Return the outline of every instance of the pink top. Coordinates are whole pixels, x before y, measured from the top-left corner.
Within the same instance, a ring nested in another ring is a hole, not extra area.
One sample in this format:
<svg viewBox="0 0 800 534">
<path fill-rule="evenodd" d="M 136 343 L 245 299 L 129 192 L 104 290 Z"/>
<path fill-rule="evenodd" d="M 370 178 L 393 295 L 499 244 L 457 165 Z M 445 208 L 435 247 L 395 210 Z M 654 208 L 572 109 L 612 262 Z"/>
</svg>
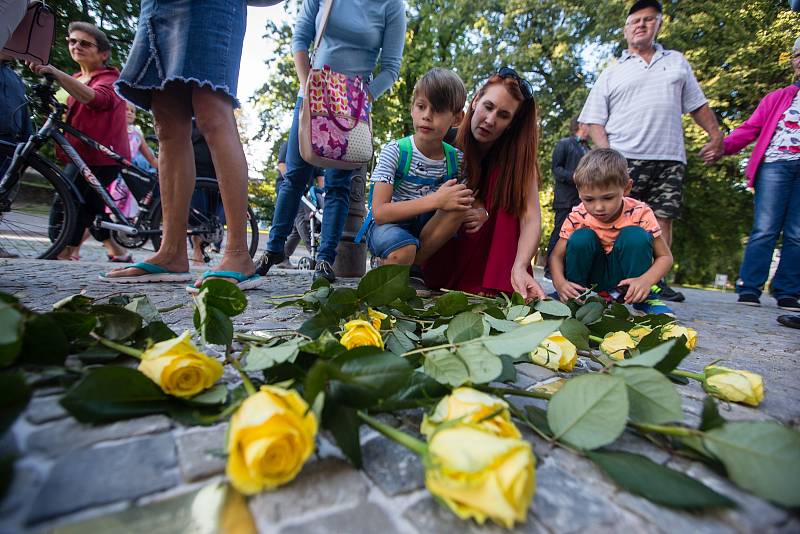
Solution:
<svg viewBox="0 0 800 534">
<path fill-rule="evenodd" d="M 724 155 L 730 155 L 736 153 L 757 139 L 755 146 L 745 171 L 748 181 L 748 187 L 754 187 L 756 174 L 776 129 L 778 122 L 800 89 L 799 85 L 793 84 L 770 93 L 763 98 L 751 116 L 741 125 L 732 131 L 724 140 Z"/>
</svg>

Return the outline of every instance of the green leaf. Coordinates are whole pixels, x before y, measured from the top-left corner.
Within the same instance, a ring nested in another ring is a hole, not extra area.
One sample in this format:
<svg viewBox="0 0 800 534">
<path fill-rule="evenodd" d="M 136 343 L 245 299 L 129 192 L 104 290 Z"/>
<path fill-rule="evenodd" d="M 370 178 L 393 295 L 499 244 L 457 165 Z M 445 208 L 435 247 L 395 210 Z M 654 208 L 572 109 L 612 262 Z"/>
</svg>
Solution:
<svg viewBox="0 0 800 534">
<path fill-rule="evenodd" d="M 302 340 L 294 339 L 282 344 L 270 347 L 264 347 L 251 345 L 247 353 L 244 366 L 244 370 L 248 372 L 254 372 L 263 370 L 285 362 L 293 362 L 299 353 Z"/>
<path fill-rule="evenodd" d="M 572 317 L 572 312 L 567 305 L 557 300 L 549 299 L 547 300 L 540 300 L 533 306 L 534 310 L 538 311 L 544 314 L 555 317 Z"/>
<path fill-rule="evenodd" d="M 672 383 L 663 375 L 654 369 L 642 367 L 632 367 L 624 368 L 614 367 L 612 374 L 624 378 L 627 387 L 630 410 L 629 415 L 631 421 L 641 423 L 661 424 L 672 422 L 682 422 L 684 417 L 682 407 L 681 397 Z"/>
<path fill-rule="evenodd" d="M 680 336 L 673 341 L 675 342 L 665 358 L 655 365 L 655 369 L 664 374 L 668 374 L 678 367 L 683 360 L 690 354 L 691 350 L 686 345 L 686 336 Z"/>
<path fill-rule="evenodd" d="M 548 422 L 556 438 L 564 441 L 578 448 L 590 450 L 611 443 L 624 431 L 629 413 L 629 405 L 625 382 L 621 377 L 597 374 L 587 374 L 568 380 L 555 394 L 550 401 L 547 414 Z"/>
<path fill-rule="evenodd" d="M 384 338 L 386 348 L 394 354 L 401 355 L 416 348 L 415 343 L 402 333 L 397 331 L 390 331 Z"/>
<path fill-rule="evenodd" d="M 111 349 L 102 345 L 93 345 L 84 351 L 76 355 L 76 357 L 85 363 L 107 363 L 119 357 L 121 353 L 113 349 Z"/>
<path fill-rule="evenodd" d="M 552 437 L 553 433 L 547 421 L 547 412 L 543 409 L 537 406 L 531 405 L 527 405 L 525 408 L 525 412 L 529 423 L 545 434 Z"/>
<path fill-rule="evenodd" d="M 333 375 L 335 380 L 332 384 L 332 392 L 337 401 L 344 404 L 359 407 L 371 407 L 378 399 L 387 398 L 393 394 L 407 383 L 413 370 L 410 364 L 403 358 L 392 353 L 383 351 L 375 347 L 357 347 L 342 354 L 334 360 L 334 364 L 339 365 L 339 372 Z"/>
<path fill-rule="evenodd" d="M 325 330 L 315 339 L 300 344 L 300 351 L 305 353 L 332 358 L 345 351 L 345 347 L 340 344 L 338 339 L 329 332 L 331 331 Z"/>
<path fill-rule="evenodd" d="M 800 433 L 796 430 L 771 421 L 749 421 L 745 422 L 728 422 L 724 426 L 708 431 L 702 439 L 706 449 L 722 462 L 731 480 L 741 487 L 761 497 L 782 505 L 790 507 L 800 506 Z"/>
<path fill-rule="evenodd" d="M 169 397 L 152 381 L 135 369 L 123 367 L 99 367 L 91 370 L 63 396 L 60 402 L 65 409 L 80 422 L 91 423 L 101 423 L 159 413 L 167 412 Z"/>
<path fill-rule="evenodd" d="M 630 312 L 626 306 L 620 303 L 616 302 L 612 302 L 609 307 L 607 314 L 618 319 L 622 319 L 623 320 L 628 318 L 631 316 Z"/>
<path fill-rule="evenodd" d="M 329 281 L 323 277 L 320 277 L 313 281 L 310 288 L 313 291 L 322 288 L 329 288 L 331 285 Z"/>
<path fill-rule="evenodd" d="M 517 373 L 514 361 L 510 356 L 504 355 L 499 355 L 498 357 L 501 362 L 502 368 L 501 372 L 494 380 L 499 382 L 512 383 L 517 379 Z"/>
<path fill-rule="evenodd" d="M 457 291 L 450 291 L 437 298 L 435 304 L 432 309 L 437 313 L 443 316 L 453 316 L 466 310 L 469 308 L 469 302 L 467 297 L 464 293 Z"/>
<path fill-rule="evenodd" d="M 7 491 L 13 480 L 15 455 L 11 454 L 0 455 L 0 503 L 4 500 Z"/>
<path fill-rule="evenodd" d="M 13 305 L 19 304 L 19 299 L 16 297 L 10 294 L 0 291 L 0 302 L 1 302 Z"/>
<path fill-rule="evenodd" d="M 80 312 L 65 312 L 59 311 L 46 314 L 50 317 L 58 324 L 60 328 L 70 341 L 86 337 L 97 325 L 97 318 L 92 314 Z"/>
<path fill-rule="evenodd" d="M 614 362 L 614 365 L 620 367 L 631 367 L 635 366 L 646 367 L 654 367 L 666 357 L 676 344 L 677 340 L 673 339 L 644 352 L 634 358 L 617 361 Z"/>
<path fill-rule="evenodd" d="M 454 316 L 447 327 L 446 334 L 447 338 L 450 343 L 458 343 L 470 340 L 482 336 L 484 331 L 483 321 L 481 315 L 467 311 Z"/>
<path fill-rule="evenodd" d="M 439 401 L 442 397 L 450 392 L 450 390 L 425 373 L 416 371 L 411 374 L 407 384 L 393 395 L 388 398 L 381 405 L 383 409 L 394 410 L 409 408 L 418 408 L 421 404 L 430 405 Z"/>
<path fill-rule="evenodd" d="M 31 316 L 26 320 L 22 346 L 20 350 L 19 363 L 62 366 L 69 352 L 69 341 L 57 322 L 52 318 L 52 314 L 48 314 Z"/>
<path fill-rule="evenodd" d="M 324 360 L 317 360 L 311 367 L 305 377 L 303 384 L 303 396 L 307 403 L 312 404 L 320 393 L 324 390 L 328 377 L 329 363 Z"/>
<path fill-rule="evenodd" d="M 490 336 L 483 339 L 483 345 L 491 352 L 497 355 L 502 354 L 506 354 L 516 359 L 523 354 L 528 353 L 535 349 L 546 337 L 559 328 L 562 322 L 561 320 L 545 320 L 522 326 L 512 331 L 495 336 Z"/>
<path fill-rule="evenodd" d="M 626 491 L 643 497 L 657 504 L 680 509 L 700 509 L 730 507 L 736 507 L 736 503 L 696 480 L 678 471 L 656 463 L 642 455 L 625 452 L 593 452 L 587 452 L 587 457 L 593 461 L 611 478 Z"/>
<path fill-rule="evenodd" d="M 588 325 L 589 329 L 594 336 L 603 337 L 608 333 L 620 331 L 628 331 L 636 325 L 629 321 L 604 315 L 600 320 Z"/>
<path fill-rule="evenodd" d="M 204 343 L 223 345 L 227 346 L 231 344 L 233 339 L 233 325 L 229 316 L 218 308 L 208 306 L 205 310 L 205 317 L 199 306 L 201 322 L 199 331 L 203 339 Z"/>
<path fill-rule="evenodd" d="M 317 338 L 325 331 L 337 328 L 339 323 L 339 317 L 335 314 L 325 307 L 322 307 L 318 313 L 305 321 L 298 330 L 298 332 L 313 339 Z"/>
<path fill-rule="evenodd" d="M 149 342 L 156 343 L 177 337 L 176 333 L 164 323 L 160 321 L 155 321 L 149 323 L 138 331 L 133 338 L 135 345 L 141 347 L 145 347 Z"/>
<path fill-rule="evenodd" d="M 208 405 L 218 405 L 223 404 L 227 401 L 228 395 L 228 390 L 226 384 L 217 384 L 211 388 L 198 394 L 193 397 L 186 399 L 181 399 L 181 401 L 187 403 L 207 406 Z"/>
<path fill-rule="evenodd" d="M 77 294 L 65 298 L 55 303 L 52 307 L 53 311 L 66 311 L 89 312 L 94 299 L 85 295 Z"/>
<path fill-rule="evenodd" d="M 331 433 L 340 449 L 356 468 L 362 468 L 362 454 L 360 444 L 359 428 L 361 421 L 358 416 L 355 409 L 333 403 L 326 402 L 323 411 L 323 427 L 328 429 Z"/>
<path fill-rule="evenodd" d="M 503 372 L 503 363 L 498 356 L 490 352 L 480 343 L 459 346 L 456 351 L 456 356 L 460 358 L 466 365 L 469 377 L 469 381 L 473 384 L 484 384 L 494 380 Z"/>
<path fill-rule="evenodd" d="M 133 298 L 129 303 L 124 306 L 124 308 L 140 315 L 146 324 L 154 321 L 162 321 L 160 314 L 147 295 L 140 295 Z"/>
<path fill-rule="evenodd" d="M 599 302 L 593 301 L 585 304 L 578 309 L 575 315 L 575 318 L 584 324 L 588 325 L 600 320 L 603 316 L 605 309 L 604 305 Z"/>
<path fill-rule="evenodd" d="M 484 314 L 484 319 L 489 325 L 492 329 L 502 333 L 509 332 L 519 327 L 521 325 L 516 322 L 503 319 L 499 319 L 492 316 L 488 314 Z"/>
<path fill-rule="evenodd" d="M 590 350 L 589 339 L 590 331 L 584 324 L 576 319 L 570 318 L 564 320 L 559 329 L 562 335 L 580 350 Z"/>
<path fill-rule="evenodd" d="M 22 343 L 23 324 L 23 316 L 19 311 L 9 304 L 4 302 L 0 302 L 0 366 L 6 366 L 13 362 L 17 356 Z"/>
<path fill-rule="evenodd" d="M 507 310 L 505 319 L 512 321 L 515 319 L 525 317 L 531 313 L 530 307 L 526 305 L 514 305 Z"/>
<path fill-rule="evenodd" d="M 352 288 L 337 288 L 332 290 L 327 300 L 326 305 L 332 312 L 342 317 L 354 314 L 358 309 L 358 296 L 356 290 Z"/>
<path fill-rule="evenodd" d="M 91 307 L 91 313 L 94 313 L 98 319 L 98 333 L 102 336 L 113 341 L 118 341 L 125 340 L 142 327 L 142 317 L 139 315 L 127 309 L 112 305 L 97 305 Z"/>
<path fill-rule="evenodd" d="M 456 387 L 466 383 L 481 384 L 487 383 L 497 378 L 503 372 L 503 363 L 498 356 L 491 353 L 480 343 L 460 345 L 454 352 L 448 349 L 439 349 L 426 353 L 423 368 L 425 373 L 441 383 Z"/>
<path fill-rule="evenodd" d="M 18 416 L 25 410 L 31 397 L 32 393 L 25 380 L 24 376 L 20 373 L 0 373 L 0 436 L 2 436 L 12 425 Z"/>
<path fill-rule="evenodd" d="M 701 419 L 699 429 L 703 431 L 707 431 L 721 427 L 726 424 L 726 420 L 721 416 L 718 409 L 716 400 L 710 396 L 706 396 L 703 401 L 703 407 L 701 415 Z"/>
<path fill-rule="evenodd" d="M 457 387 L 469 381 L 469 372 L 467 367 L 463 360 L 447 349 L 437 349 L 426 353 L 423 365 L 423 371 L 439 383 Z"/>
<path fill-rule="evenodd" d="M 385 265 L 369 271 L 362 277 L 357 289 L 358 298 L 372 306 L 380 306 L 387 305 L 405 294 L 409 279 L 410 266 L 398 265 Z"/>
<path fill-rule="evenodd" d="M 216 308 L 229 317 L 235 316 L 240 314 L 246 309 L 247 303 L 247 299 L 243 291 L 234 284 L 226 280 L 215 278 L 211 278 L 202 283 L 198 297 L 205 294 L 205 300 L 207 305 Z"/>
</svg>

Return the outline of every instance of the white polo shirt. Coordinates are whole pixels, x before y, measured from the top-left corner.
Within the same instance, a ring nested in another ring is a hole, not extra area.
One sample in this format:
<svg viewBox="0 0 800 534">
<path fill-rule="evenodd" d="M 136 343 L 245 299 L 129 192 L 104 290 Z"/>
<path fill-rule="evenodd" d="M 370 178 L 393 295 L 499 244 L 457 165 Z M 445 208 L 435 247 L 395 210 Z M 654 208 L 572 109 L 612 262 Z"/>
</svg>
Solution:
<svg viewBox="0 0 800 534">
<path fill-rule="evenodd" d="M 649 65 L 637 54 L 631 54 L 626 50 L 617 61 L 602 72 L 590 92 L 579 118 L 580 123 L 604 125 L 611 148 L 619 151 L 628 159 L 686 161 L 681 115 L 694 111 L 707 102 L 690 66 L 682 54 L 673 50 L 666 50 L 659 44 L 655 44 L 656 51 Z"/>
</svg>

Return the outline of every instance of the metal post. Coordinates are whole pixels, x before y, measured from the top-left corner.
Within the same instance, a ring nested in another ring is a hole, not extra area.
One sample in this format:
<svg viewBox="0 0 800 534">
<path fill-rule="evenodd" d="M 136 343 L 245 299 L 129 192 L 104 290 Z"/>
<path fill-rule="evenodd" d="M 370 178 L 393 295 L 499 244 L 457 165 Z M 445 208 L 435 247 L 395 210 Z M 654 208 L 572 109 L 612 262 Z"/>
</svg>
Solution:
<svg viewBox="0 0 800 534">
<path fill-rule="evenodd" d="M 366 165 L 354 171 L 351 180 L 350 200 L 349 209 L 342 237 L 337 247 L 337 255 L 333 266 L 335 274 L 340 277 L 362 277 L 366 271 L 367 249 L 363 239 L 359 244 L 354 244 L 354 239 L 362 224 L 367 212 L 365 202 L 365 188 L 368 166 Z"/>
</svg>

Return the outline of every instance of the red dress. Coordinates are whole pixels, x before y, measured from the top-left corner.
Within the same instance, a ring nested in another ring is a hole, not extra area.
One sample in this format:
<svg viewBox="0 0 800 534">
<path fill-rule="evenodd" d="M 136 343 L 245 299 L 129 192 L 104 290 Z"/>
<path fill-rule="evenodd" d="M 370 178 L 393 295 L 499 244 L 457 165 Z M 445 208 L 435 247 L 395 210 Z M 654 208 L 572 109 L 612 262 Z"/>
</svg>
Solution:
<svg viewBox="0 0 800 534">
<path fill-rule="evenodd" d="M 432 288 L 443 288 L 483 294 L 495 294 L 499 292 L 513 293 L 510 278 L 511 269 L 516 256 L 520 234 L 519 219 L 502 209 L 490 210 L 490 216 L 478 232 L 470 234 L 462 229 L 422 266 L 426 284 Z M 486 198 L 491 198 L 501 170 L 495 167 L 489 174 Z"/>
</svg>

